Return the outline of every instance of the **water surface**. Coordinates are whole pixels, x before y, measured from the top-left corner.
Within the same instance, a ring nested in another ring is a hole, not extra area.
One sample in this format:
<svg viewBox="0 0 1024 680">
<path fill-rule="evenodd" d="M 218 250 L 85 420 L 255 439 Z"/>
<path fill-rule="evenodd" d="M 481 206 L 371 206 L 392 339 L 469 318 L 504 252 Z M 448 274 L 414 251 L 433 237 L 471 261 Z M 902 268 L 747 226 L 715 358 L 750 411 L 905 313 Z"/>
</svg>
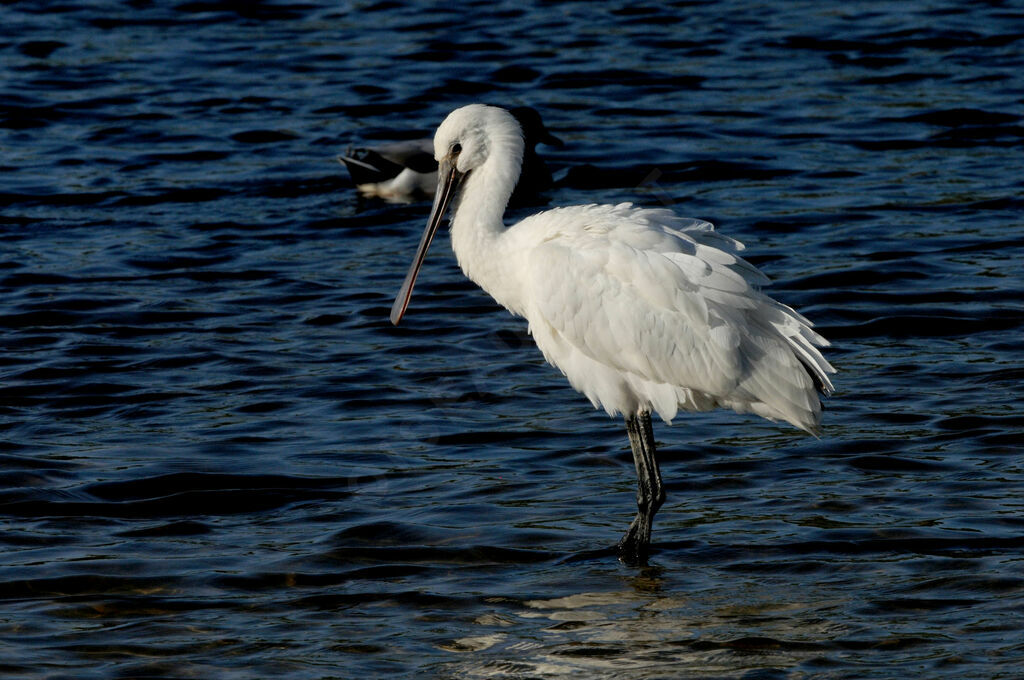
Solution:
<svg viewBox="0 0 1024 680">
<path fill-rule="evenodd" d="M 610 6 L 579 2 L 407 3 L 69 2 L 3 5 L 0 207 L 0 672 L 17 678 L 219 677 L 1011 678 L 1024 663 L 1023 303 L 1022 150 L 1024 11 L 1011 3 L 787 3 L 784 8 L 740 1 Z M 386 318 L 430 206 L 361 201 L 334 157 L 348 145 L 427 134 L 452 108 L 472 101 L 535 106 L 566 147 L 540 149 L 560 182 L 531 208 L 595 201 L 669 205 L 747 243 L 750 259 L 775 281 L 771 293 L 811 317 L 835 346 L 827 354 L 839 370 L 820 440 L 778 424 L 724 412 L 686 416 L 656 430 L 669 498 L 657 518 L 650 566 L 636 569 L 591 552 L 615 542 L 633 515 L 634 473 L 624 429 L 571 390 L 534 347 L 524 327 L 463 278 L 442 237 L 427 262 L 402 328 Z"/>
</svg>

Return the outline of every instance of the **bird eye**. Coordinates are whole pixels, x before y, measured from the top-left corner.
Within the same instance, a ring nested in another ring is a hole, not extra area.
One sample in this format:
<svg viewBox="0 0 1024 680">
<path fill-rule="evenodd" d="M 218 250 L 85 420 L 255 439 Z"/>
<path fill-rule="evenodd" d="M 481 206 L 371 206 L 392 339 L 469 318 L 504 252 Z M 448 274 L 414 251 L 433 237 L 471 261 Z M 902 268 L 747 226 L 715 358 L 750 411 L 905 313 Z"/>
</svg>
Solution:
<svg viewBox="0 0 1024 680">
<path fill-rule="evenodd" d="M 452 146 L 451 153 L 454 154 L 458 154 L 462 151 L 462 147 L 460 143 L 456 143 Z"/>
</svg>

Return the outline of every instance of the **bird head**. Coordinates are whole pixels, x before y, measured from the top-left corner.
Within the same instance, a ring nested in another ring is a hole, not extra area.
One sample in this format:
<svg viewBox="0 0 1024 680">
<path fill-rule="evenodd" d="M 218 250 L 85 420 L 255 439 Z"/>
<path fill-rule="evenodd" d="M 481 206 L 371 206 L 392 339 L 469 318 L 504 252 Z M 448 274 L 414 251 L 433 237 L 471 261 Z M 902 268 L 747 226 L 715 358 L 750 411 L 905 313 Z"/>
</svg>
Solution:
<svg viewBox="0 0 1024 680">
<path fill-rule="evenodd" d="M 464 175 L 484 164 L 496 149 L 500 148 L 503 152 L 521 160 L 523 140 L 523 132 L 518 121 L 506 109 L 480 104 L 472 104 L 455 110 L 449 114 L 438 128 L 434 137 L 434 154 L 439 164 L 447 160 L 460 174 Z"/>
<path fill-rule="evenodd" d="M 508 187 L 509 194 L 521 167 L 524 147 L 522 128 L 514 117 L 505 109 L 479 104 L 473 104 L 456 109 L 448 115 L 439 127 L 434 138 L 434 151 L 438 166 L 438 184 L 431 213 L 412 265 L 392 308 L 390 317 L 393 324 L 397 325 L 404 314 L 409 302 L 417 275 L 434 235 L 463 183 L 473 173 L 482 169 L 493 156 L 500 155 L 504 162 L 491 165 L 491 177 L 496 183 Z M 504 174 L 512 174 L 510 183 Z M 486 190 L 487 181 L 483 181 L 482 189 Z"/>
</svg>

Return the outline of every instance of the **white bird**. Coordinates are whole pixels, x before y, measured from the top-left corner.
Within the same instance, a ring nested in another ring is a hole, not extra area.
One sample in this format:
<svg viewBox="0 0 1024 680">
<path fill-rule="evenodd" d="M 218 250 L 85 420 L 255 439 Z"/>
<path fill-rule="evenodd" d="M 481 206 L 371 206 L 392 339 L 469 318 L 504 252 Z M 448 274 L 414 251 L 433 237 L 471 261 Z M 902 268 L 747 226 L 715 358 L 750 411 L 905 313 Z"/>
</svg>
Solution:
<svg viewBox="0 0 1024 680">
<path fill-rule="evenodd" d="M 703 411 L 722 407 L 787 422 L 810 433 L 817 433 L 822 413 L 818 392 L 828 394 L 834 389 L 827 374 L 836 372 L 816 347 L 829 345 L 803 316 L 759 291 L 769 280 L 738 255 L 743 244 L 716 232 L 709 222 L 679 217 L 666 209 L 640 209 L 629 204 L 572 206 L 537 213 L 507 228 L 503 222 L 505 207 L 519 174 L 524 145 L 517 121 L 503 109 L 476 104 L 454 110 L 437 129 L 433 146 L 440 173 L 433 208 L 413 262 L 391 310 L 391 322 L 397 325 L 407 309 L 416 277 L 432 239 L 450 204 L 455 206 L 450 229 L 453 250 L 464 273 L 513 314 L 527 318 L 531 335 L 549 363 L 560 369 L 573 387 L 611 415 L 623 414 L 638 476 L 637 515 L 616 548 L 623 561 L 642 564 L 648 554 L 653 516 L 665 499 L 652 431 L 651 412 L 670 423 L 679 411 Z"/>
<path fill-rule="evenodd" d="M 436 189 L 438 180 L 437 173 L 438 164 L 433 155 L 433 141 L 429 138 L 395 142 L 377 146 L 350 149 L 338 159 L 347 169 L 359 192 L 364 196 L 381 198 L 393 203 L 407 203 L 421 197 L 429 197 Z M 523 157 L 523 179 L 516 187 L 516 198 L 525 198 L 550 188 L 553 182 L 551 174 L 544 162 L 536 152 L 536 145 L 540 143 L 561 148 L 564 143 L 548 131 L 537 111 L 530 107 L 516 107 L 510 111 L 522 128 L 526 144 Z"/>
</svg>

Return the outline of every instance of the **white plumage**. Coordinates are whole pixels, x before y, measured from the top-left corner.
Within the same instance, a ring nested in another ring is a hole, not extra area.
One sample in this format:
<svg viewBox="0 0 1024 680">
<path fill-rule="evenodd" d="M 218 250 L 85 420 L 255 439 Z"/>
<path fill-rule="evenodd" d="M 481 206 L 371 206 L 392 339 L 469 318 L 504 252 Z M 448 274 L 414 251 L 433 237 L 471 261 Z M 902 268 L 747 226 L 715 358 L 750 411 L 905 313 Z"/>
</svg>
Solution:
<svg viewBox="0 0 1024 680">
<path fill-rule="evenodd" d="M 508 270 L 522 272 L 512 291 L 494 297 L 507 297 L 506 307 L 529 320 L 531 334 L 549 362 L 563 370 L 573 387 L 614 416 L 649 408 L 669 423 L 679 410 L 702 411 L 721 406 L 790 422 L 804 430 L 815 431 L 821 412 L 811 376 L 801 366 L 799 356 L 807 356 L 824 384 L 829 367 L 813 345 L 825 342 L 800 315 L 755 290 L 767 278 L 735 254 L 742 245 L 717 233 L 708 222 L 682 219 L 667 210 L 642 210 L 623 203 L 555 209 L 526 219 L 504 233 L 497 249 L 510 259 Z"/>
<path fill-rule="evenodd" d="M 530 331 L 546 359 L 564 373 L 573 387 L 611 415 L 624 414 L 637 464 L 639 514 L 618 548 L 625 559 L 642 560 L 646 553 L 651 521 L 663 495 L 648 418 L 652 410 L 669 422 L 681 411 L 701 411 L 722 407 L 789 422 L 807 432 L 817 432 L 822 411 L 817 391 L 830 392 L 832 368 L 816 348 L 828 344 L 802 315 L 759 292 L 768 279 L 738 255 L 744 246 L 701 220 L 681 218 L 669 210 L 636 208 L 629 204 L 575 206 L 540 212 L 506 229 L 501 217 L 520 170 L 523 141 L 516 121 L 502 109 L 473 104 L 450 113 L 435 135 L 434 153 L 441 166 L 434 207 L 415 260 L 391 311 L 394 324 L 404 315 L 420 264 L 449 203 L 455 204 L 451 227 L 452 246 L 463 272 L 505 307 L 528 321 Z"/>
</svg>

